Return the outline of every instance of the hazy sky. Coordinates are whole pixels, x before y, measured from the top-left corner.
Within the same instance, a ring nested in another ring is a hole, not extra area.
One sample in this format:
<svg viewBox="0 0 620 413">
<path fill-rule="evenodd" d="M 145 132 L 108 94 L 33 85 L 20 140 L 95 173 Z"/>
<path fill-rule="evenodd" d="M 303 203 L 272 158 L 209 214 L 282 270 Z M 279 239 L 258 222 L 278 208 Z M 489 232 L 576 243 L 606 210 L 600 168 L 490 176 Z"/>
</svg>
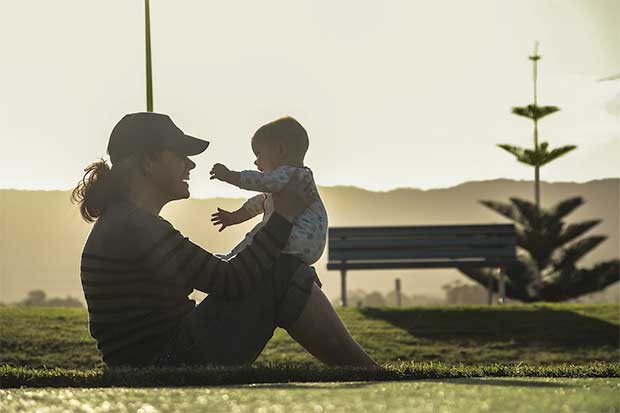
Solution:
<svg viewBox="0 0 620 413">
<path fill-rule="evenodd" d="M 555 146 L 577 144 L 579 149 L 542 169 L 542 180 L 577 181 L 620 176 L 620 80 L 600 82 L 596 79 L 620 73 L 620 0 L 366 1 L 193 1 L 151 0 L 155 111 L 168 113 L 186 133 L 212 140 L 212 146 L 198 160 L 190 185 L 194 197 L 246 195 L 243 191 L 207 179 L 212 164 L 219 161 L 237 169 L 253 168 L 250 137 L 258 126 L 283 115 L 294 115 L 310 133 L 310 149 L 307 159 L 319 185 L 351 185 L 382 190 L 403 187 L 429 188 L 451 186 L 464 181 L 500 178 L 532 179 L 534 170 L 518 163 L 494 144 L 532 145 L 531 122 L 510 114 L 510 107 L 531 103 L 531 64 L 527 58 L 535 40 L 541 41 L 540 103 L 560 106 L 562 111 L 541 122 L 541 137 Z M 104 155 L 110 130 L 124 113 L 145 110 L 143 1 L 139 0 L 0 0 L 0 140 L 0 187 L 39 189 L 68 189 L 74 185 L 86 164 Z"/>
</svg>

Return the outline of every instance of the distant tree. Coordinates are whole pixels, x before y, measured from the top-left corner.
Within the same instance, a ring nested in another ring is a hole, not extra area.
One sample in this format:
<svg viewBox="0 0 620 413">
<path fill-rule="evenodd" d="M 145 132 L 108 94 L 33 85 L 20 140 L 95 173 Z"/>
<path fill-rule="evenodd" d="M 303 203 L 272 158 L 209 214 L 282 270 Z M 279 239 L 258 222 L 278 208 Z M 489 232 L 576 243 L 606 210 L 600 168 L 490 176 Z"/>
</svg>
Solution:
<svg viewBox="0 0 620 413">
<path fill-rule="evenodd" d="M 445 300 L 447 304 L 482 304 L 486 302 L 487 294 L 484 288 L 478 285 L 465 285 L 458 280 L 444 285 L 441 287 L 445 292 L 446 297 Z"/>
<path fill-rule="evenodd" d="M 401 306 L 404 307 L 416 306 L 425 305 L 441 305 L 445 301 L 438 297 L 419 294 L 420 295 L 408 295 L 401 292 Z M 391 306 L 397 306 L 397 294 L 395 290 L 392 290 L 385 295 L 385 301 L 386 305 Z"/>
<path fill-rule="evenodd" d="M 599 235 L 577 239 L 602 221 L 590 220 L 567 225 L 562 219 L 584 203 L 582 197 L 575 197 L 560 202 L 549 210 L 542 209 L 528 201 L 513 197 L 510 204 L 491 201 L 479 201 L 485 206 L 501 214 L 515 223 L 517 230 L 517 245 L 522 249 L 516 262 L 505 269 L 507 297 L 527 302 L 542 301 L 563 301 L 601 290 L 620 279 L 620 260 L 616 259 L 599 263 L 591 268 L 578 268 L 576 263 L 608 237 Z M 497 292 L 499 288 L 499 281 L 490 269 L 470 269 L 460 268 L 462 273 L 483 286 L 491 285 L 492 289 Z"/>
<path fill-rule="evenodd" d="M 39 290 L 34 290 L 29 292 L 27 297 L 23 300 L 16 304 L 19 306 L 34 306 L 57 307 L 83 307 L 83 304 L 77 299 L 68 295 L 65 299 L 57 298 L 47 299 L 45 291 Z"/>
<path fill-rule="evenodd" d="M 25 306 L 40 306 L 44 304 L 46 299 L 46 293 L 42 290 L 33 290 L 28 292 L 28 296 L 18 304 Z"/>
<path fill-rule="evenodd" d="M 388 292 L 385 296 L 385 301 L 386 305 L 391 306 L 397 306 L 398 304 L 398 299 L 396 290 L 393 290 Z M 401 306 L 406 307 L 406 306 L 410 306 L 412 305 L 412 301 L 410 297 L 406 294 L 401 291 Z"/>
<path fill-rule="evenodd" d="M 362 289 L 357 289 L 348 292 L 348 298 L 350 303 L 357 307 L 375 307 L 396 306 L 396 291 L 391 291 L 384 295 L 378 291 L 374 291 L 369 293 Z M 443 304 L 443 300 L 436 297 L 420 295 L 407 296 L 407 295 L 401 292 L 401 303 L 403 307 L 418 305 L 438 305 Z M 336 307 L 341 305 L 340 299 L 336 299 L 332 301 L 332 305 Z"/>
<path fill-rule="evenodd" d="M 54 307 L 83 307 L 83 304 L 76 298 L 69 296 L 65 298 L 53 298 L 46 301 L 45 306 Z"/>
<path fill-rule="evenodd" d="M 347 292 L 348 301 L 358 307 L 364 306 L 364 300 L 367 294 L 368 294 L 365 290 L 361 289 L 356 289 Z M 337 298 L 332 301 L 332 306 L 336 307 L 341 306 L 341 299 Z"/>
<path fill-rule="evenodd" d="M 373 291 L 364 298 L 363 304 L 368 307 L 381 307 L 386 306 L 386 301 L 382 294 L 381 293 L 377 291 Z"/>
<path fill-rule="evenodd" d="M 408 297 L 408 304 L 406 304 L 410 306 L 431 305 L 441 305 L 445 304 L 445 300 L 441 298 L 433 296 L 425 295 L 412 295 Z"/>
<path fill-rule="evenodd" d="M 538 106 L 537 79 L 537 75 L 538 61 L 542 58 L 538 53 L 538 43 L 536 43 L 533 55 L 528 57 L 533 63 L 533 103 L 523 107 L 512 107 L 512 113 L 530 119 L 533 123 L 534 149 L 529 149 L 507 144 L 498 144 L 499 147 L 514 155 L 517 161 L 535 167 L 535 206 L 540 209 L 540 168 L 545 165 L 573 150 L 576 149 L 576 145 L 567 145 L 551 150 L 550 151 L 548 142 L 543 142 L 539 144 L 539 129 L 538 124 L 539 120 L 560 110 L 557 106 Z"/>
</svg>

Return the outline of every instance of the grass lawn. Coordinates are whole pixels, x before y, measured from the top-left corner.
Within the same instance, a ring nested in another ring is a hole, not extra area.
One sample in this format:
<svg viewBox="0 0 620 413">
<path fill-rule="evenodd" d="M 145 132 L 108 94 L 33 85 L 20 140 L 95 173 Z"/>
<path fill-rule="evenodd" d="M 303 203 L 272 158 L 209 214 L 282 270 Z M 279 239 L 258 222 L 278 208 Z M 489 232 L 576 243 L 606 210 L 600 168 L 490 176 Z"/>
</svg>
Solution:
<svg viewBox="0 0 620 413">
<path fill-rule="evenodd" d="M 338 312 L 353 335 L 379 363 L 418 362 L 439 362 L 452 365 L 475 365 L 496 363 L 533 365 L 584 364 L 595 362 L 620 362 L 620 305 L 566 305 L 436 307 L 367 309 L 339 308 Z M 102 362 L 87 328 L 87 313 L 85 309 L 0 307 L 0 365 L 32 367 L 54 367 L 88 369 L 102 366 Z M 284 363 L 319 364 L 282 330 L 278 329 L 259 359 L 259 363 Z"/>
<path fill-rule="evenodd" d="M 415 412 L 419 413 L 514 412 L 550 413 L 593 412 L 620 412 L 620 379 L 581 379 L 519 378 L 503 379 L 493 378 L 469 379 L 411 381 L 407 382 L 297 383 L 279 384 L 267 384 L 203 388 L 173 388 L 139 389 L 118 388 L 106 389 L 26 389 L 0 390 L 0 398 L 3 402 L 3 413 L 30 411 L 61 412 L 67 411 L 88 412 L 132 411 L 137 412 L 196 412 L 200 411 L 221 412 Z"/>
</svg>

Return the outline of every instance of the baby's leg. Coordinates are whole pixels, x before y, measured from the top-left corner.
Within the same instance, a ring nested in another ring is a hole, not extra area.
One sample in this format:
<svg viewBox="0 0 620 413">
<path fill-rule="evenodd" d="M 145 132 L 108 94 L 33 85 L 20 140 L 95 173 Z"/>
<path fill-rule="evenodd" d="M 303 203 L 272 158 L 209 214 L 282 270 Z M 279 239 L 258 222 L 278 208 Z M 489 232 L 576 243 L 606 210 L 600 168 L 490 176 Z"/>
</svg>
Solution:
<svg viewBox="0 0 620 413">
<path fill-rule="evenodd" d="M 293 255 L 299 258 L 308 265 L 312 265 L 317 262 L 324 252 L 326 242 L 325 239 L 325 234 L 315 226 L 310 224 L 302 226 L 295 223 L 283 252 L 287 254 Z"/>
</svg>

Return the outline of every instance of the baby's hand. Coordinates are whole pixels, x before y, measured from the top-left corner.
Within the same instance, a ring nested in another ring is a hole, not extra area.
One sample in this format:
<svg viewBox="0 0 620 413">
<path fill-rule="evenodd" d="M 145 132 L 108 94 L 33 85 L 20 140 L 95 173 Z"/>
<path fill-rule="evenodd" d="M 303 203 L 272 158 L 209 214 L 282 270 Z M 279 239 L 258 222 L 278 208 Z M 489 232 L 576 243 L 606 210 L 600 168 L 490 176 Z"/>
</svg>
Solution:
<svg viewBox="0 0 620 413">
<path fill-rule="evenodd" d="M 227 182 L 229 177 L 230 171 L 225 165 L 218 163 L 216 163 L 210 172 L 211 176 L 210 179 L 216 179 Z"/>
<path fill-rule="evenodd" d="M 239 223 L 236 218 L 234 213 L 218 208 L 217 212 L 213 213 L 211 220 L 214 226 L 221 225 L 221 228 L 217 231 L 219 232 L 223 231 L 226 227 Z"/>
</svg>

